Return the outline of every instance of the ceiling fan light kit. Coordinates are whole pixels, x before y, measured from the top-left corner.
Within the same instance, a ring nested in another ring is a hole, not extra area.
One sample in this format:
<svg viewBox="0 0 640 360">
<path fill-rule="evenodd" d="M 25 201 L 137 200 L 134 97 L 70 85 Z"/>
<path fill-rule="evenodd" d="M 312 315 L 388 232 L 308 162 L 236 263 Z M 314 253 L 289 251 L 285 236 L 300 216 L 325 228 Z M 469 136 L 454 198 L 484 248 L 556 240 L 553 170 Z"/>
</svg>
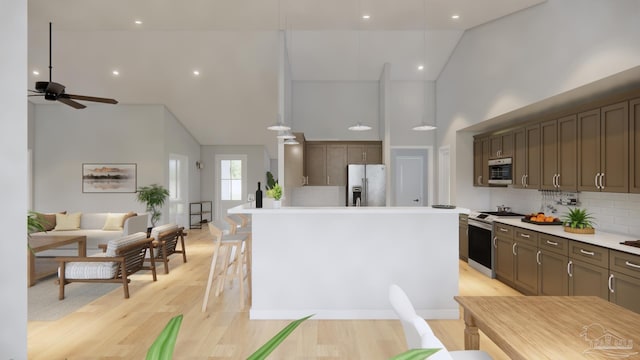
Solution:
<svg viewBox="0 0 640 360">
<path fill-rule="evenodd" d="M 76 109 L 81 109 L 86 108 L 86 106 L 74 100 L 88 101 L 112 104 L 117 104 L 118 102 L 114 99 L 89 96 L 69 94 L 65 93 L 65 86 L 61 84 L 52 81 L 52 24 L 50 21 L 49 26 L 49 81 L 37 81 L 35 85 L 35 90 L 28 90 L 33 93 L 27 96 L 43 96 L 45 100 L 54 101 L 58 101 L 63 103 Z"/>
</svg>

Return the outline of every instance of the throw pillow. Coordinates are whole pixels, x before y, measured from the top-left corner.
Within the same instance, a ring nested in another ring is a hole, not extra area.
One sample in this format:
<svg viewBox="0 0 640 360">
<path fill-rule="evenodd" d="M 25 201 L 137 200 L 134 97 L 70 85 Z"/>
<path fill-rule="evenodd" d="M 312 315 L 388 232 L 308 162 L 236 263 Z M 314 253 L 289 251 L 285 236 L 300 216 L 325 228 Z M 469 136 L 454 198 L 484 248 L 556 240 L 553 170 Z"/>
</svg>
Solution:
<svg viewBox="0 0 640 360">
<path fill-rule="evenodd" d="M 123 230 L 122 223 L 123 225 L 123 219 L 125 216 L 125 214 L 115 214 L 109 213 L 107 216 L 105 223 L 102 229 L 102 230 L 111 231 L 119 231 Z"/>
<path fill-rule="evenodd" d="M 53 231 L 77 230 L 80 228 L 80 221 L 82 213 L 79 212 L 66 215 L 68 214 L 62 214 L 56 213 L 56 225 Z"/>
<path fill-rule="evenodd" d="M 45 231 L 50 231 L 54 229 L 56 225 L 56 214 L 54 213 L 36 213 L 38 217 L 43 225 Z M 67 212 L 65 211 L 63 211 L 58 213 L 62 214 L 66 214 Z"/>
<path fill-rule="evenodd" d="M 123 218 L 121 227 L 124 228 L 124 224 L 128 218 L 132 217 L 137 216 L 137 213 L 131 211 L 127 213 L 126 213 Z"/>
</svg>

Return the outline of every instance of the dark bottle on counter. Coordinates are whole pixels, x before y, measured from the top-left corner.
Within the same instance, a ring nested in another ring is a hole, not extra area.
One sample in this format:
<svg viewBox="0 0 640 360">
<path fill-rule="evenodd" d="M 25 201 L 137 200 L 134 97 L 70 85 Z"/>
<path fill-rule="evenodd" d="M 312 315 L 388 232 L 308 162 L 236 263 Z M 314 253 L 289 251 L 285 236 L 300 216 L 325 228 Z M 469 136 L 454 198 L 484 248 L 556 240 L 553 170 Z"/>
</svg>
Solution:
<svg viewBox="0 0 640 360">
<path fill-rule="evenodd" d="M 262 196 L 261 185 L 259 181 L 258 183 L 258 187 L 256 191 L 255 198 L 256 204 L 256 208 L 262 208 Z"/>
</svg>

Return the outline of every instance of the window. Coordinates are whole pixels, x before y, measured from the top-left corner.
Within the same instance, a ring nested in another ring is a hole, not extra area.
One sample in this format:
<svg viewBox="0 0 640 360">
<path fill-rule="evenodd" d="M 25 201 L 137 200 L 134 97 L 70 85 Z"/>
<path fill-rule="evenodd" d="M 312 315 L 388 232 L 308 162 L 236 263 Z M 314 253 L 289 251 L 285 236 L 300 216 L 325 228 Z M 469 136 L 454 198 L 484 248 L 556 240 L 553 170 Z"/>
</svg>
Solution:
<svg viewBox="0 0 640 360">
<path fill-rule="evenodd" d="M 221 190 L 221 200 L 242 200 L 242 160 L 221 160 L 220 178 Z"/>
<path fill-rule="evenodd" d="M 180 164 L 179 160 L 175 159 L 170 159 L 169 164 L 169 189 L 170 197 L 169 195 L 170 200 L 180 200 L 180 175 L 179 177 L 180 171 Z"/>
</svg>

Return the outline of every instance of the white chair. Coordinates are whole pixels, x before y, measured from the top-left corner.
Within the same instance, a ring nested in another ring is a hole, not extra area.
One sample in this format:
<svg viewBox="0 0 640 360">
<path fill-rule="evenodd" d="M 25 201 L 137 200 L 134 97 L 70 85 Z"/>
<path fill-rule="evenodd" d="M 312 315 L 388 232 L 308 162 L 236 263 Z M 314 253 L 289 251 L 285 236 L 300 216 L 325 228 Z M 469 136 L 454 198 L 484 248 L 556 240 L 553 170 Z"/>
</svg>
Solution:
<svg viewBox="0 0 640 360">
<path fill-rule="evenodd" d="M 395 312 L 398 316 L 402 324 L 408 349 L 421 348 L 440 348 L 443 349 L 428 358 L 430 360 L 447 360 L 451 359 L 460 360 L 490 360 L 492 359 L 486 352 L 477 350 L 449 351 L 435 335 L 426 321 L 417 314 L 410 300 L 404 291 L 397 284 L 392 284 L 389 289 L 389 299 Z"/>
<path fill-rule="evenodd" d="M 230 269 L 231 269 L 229 276 L 233 282 L 236 277 L 239 281 L 240 293 L 240 307 L 244 308 L 245 295 L 244 294 L 244 280 L 250 270 L 248 265 L 246 267 L 246 262 L 241 250 L 248 236 L 247 234 L 224 234 L 222 230 L 209 221 L 208 225 L 210 233 L 214 236 L 215 240 L 211 264 L 205 293 L 202 306 L 202 312 L 206 311 L 211 288 L 217 279 L 218 282 L 215 288 L 215 295 L 218 296 L 224 289 L 224 284 Z M 221 270 L 216 273 L 215 270 L 218 256 L 222 256 L 222 265 Z"/>
</svg>

